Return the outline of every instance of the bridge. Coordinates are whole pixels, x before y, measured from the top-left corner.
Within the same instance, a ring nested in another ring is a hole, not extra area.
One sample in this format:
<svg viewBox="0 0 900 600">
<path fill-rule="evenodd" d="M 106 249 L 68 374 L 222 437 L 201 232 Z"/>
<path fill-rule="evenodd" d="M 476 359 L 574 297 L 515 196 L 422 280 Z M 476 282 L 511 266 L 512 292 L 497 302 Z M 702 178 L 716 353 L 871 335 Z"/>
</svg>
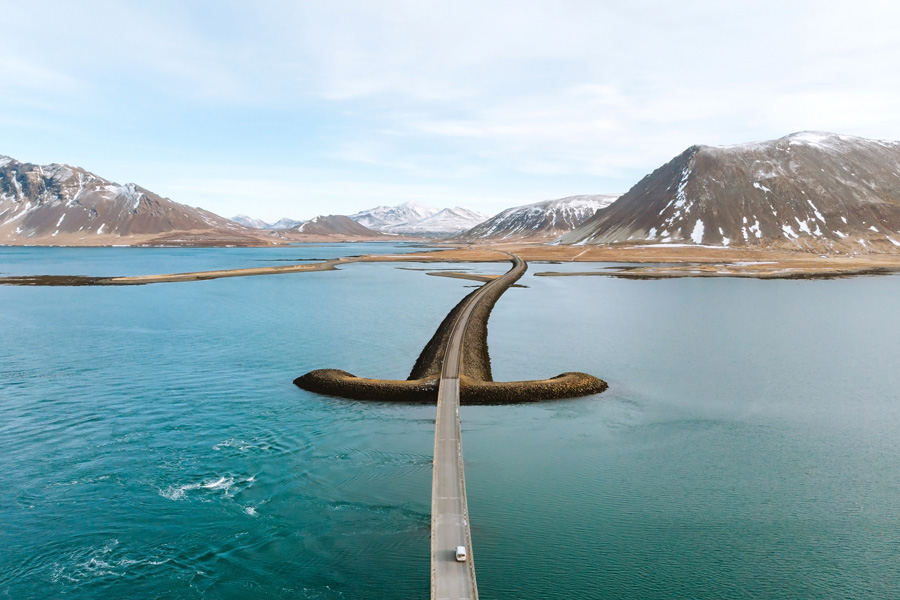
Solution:
<svg viewBox="0 0 900 600">
<path fill-rule="evenodd" d="M 520 258 L 512 256 L 513 267 L 505 275 L 486 284 L 470 297 L 455 321 L 445 350 L 438 391 L 432 495 L 431 553 L 431 600 L 478 599 L 466 496 L 459 418 L 460 394 L 460 379 L 463 357 L 463 341 L 472 312 L 492 288 L 508 285 L 525 271 L 526 265 Z M 456 546 L 466 547 L 467 560 L 463 562 L 456 561 Z"/>
</svg>

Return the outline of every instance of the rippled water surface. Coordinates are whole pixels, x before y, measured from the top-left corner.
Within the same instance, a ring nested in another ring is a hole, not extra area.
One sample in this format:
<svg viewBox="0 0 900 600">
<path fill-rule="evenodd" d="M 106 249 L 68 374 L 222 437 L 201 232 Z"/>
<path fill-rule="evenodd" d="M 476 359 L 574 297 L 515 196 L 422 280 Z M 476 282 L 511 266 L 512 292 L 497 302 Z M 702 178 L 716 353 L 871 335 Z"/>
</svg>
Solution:
<svg viewBox="0 0 900 600">
<path fill-rule="evenodd" d="M 434 408 L 340 401 L 301 391 L 290 380 L 312 368 L 335 367 L 366 376 L 403 379 L 442 317 L 474 284 L 380 264 L 358 264 L 336 271 L 117 288 L 0 288 L 0 463 L 5 493 L 0 496 L 0 597 L 143 598 L 423 598 L 428 596 L 431 471 Z M 900 586 L 896 557 L 900 535 L 900 381 L 897 346 L 899 276 L 815 282 L 718 280 L 628 281 L 594 277 L 534 277 L 529 274 L 499 302 L 490 322 L 490 345 L 496 379 L 540 378 L 580 369 L 608 379 L 611 390 L 596 397 L 517 407 L 463 407 L 463 442 L 479 591 L 482 598 L 890 598 Z M 0 249 L 0 271 L 11 273 L 127 274 L 253 266 L 266 260 L 310 258 L 392 251 L 388 244 L 277 249 Z M 507 265 L 459 265 L 482 272 L 501 272 Z M 531 272 L 561 269 L 560 265 L 531 265 Z"/>
</svg>

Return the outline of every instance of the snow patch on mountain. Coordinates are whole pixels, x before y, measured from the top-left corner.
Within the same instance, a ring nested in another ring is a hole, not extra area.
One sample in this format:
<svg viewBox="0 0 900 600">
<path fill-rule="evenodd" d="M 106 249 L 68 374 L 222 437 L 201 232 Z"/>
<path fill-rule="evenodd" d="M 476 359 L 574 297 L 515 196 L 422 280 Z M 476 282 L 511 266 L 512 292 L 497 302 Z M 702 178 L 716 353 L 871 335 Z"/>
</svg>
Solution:
<svg viewBox="0 0 900 600">
<path fill-rule="evenodd" d="M 696 244 L 718 242 L 731 247 L 747 246 L 818 252 L 859 252 L 862 245 L 867 252 L 895 250 L 887 234 L 900 230 L 900 143 L 819 132 L 804 131 L 770 141 L 728 146 L 693 146 L 643 179 L 613 205 L 562 238 L 561 243 L 583 244 L 683 242 Z"/>
</svg>

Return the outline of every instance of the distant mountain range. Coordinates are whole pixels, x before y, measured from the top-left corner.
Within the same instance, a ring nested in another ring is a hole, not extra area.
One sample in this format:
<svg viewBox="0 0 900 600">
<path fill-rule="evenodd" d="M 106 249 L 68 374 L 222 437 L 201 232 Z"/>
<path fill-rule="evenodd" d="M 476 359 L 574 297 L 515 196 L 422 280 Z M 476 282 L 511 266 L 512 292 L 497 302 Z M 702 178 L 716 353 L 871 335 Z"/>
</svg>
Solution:
<svg viewBox="0 0 900 600">
<path fill-rule="evenodd" d="M 0 244 L 100 245 L 108 244 L 163 245 L 263 245 L 315 239 L 379 239 L 383 234 L 370 230 L 343 216 L 323 216 L 304 222 L 279 222 L 275 227 L 281 231 L 263 231 L 251 220 L 245 224 L 226 219 L 208 211 L 173 202 L 135 184 L 120 185 L 80 168 L 61 164 L 35 165 L 0 155 Z"/>
<path fill-rule="evenodd" d="M 274 230 L 286 230 L 295 228 L 305 222 L 301 220 L 295 220 L 283 218 L 274 223 L 268 223 L 260 219 L 253 218 L 242 214 L 231 217 L 231 220 L 246 227 L 257 229 Z"/>
<path fill-rule="evenodd" d="M 486 220 L 488 216 L 470 209 L 459 207 L 440 209 L 416 202 L 411 201 L 393 207 L 381 206 L 354 214 L 349 217 L 368 228 L 387 233 L 405 235 L 414 235 L 438 237 L 446 237 L 466 230 Z"/>
<path fill-rule="evenodd" d="M 612 204 L 619 196 L 615 195 L 578 195 L 554 200 L 550 200 L 508 209 L 472 228 L 458 235 L 456 239 L 465 241 L 488 240 L 534 240 L 538 239 L 551 240 L 571 231 L 596 214 L 596 212 Z"/>
<path fill-rule="evenodd" d="M 328 215 L 305 221 L 283 219 L 273 225 L 242 215 L 229 220 L 204 210 L 177 203 L 134 184 L 119 185 L 80 168 L 58 164 L 40 166 L 0 156 L 0 244 L 35 244 L 262 245 L 314 239 L 343 240 L 379 239 L 383 236 L 414 235 L 464 242 L 539 241 L 566 244 L 682 244 L 827 253 L 900 252 L 900 143 L 817 132 L 801 132 L 771 141 L 723 147 L 693 146 L 644 178 L 618 199 L 613 195 L 572 196 L 508 209 L 493 217 L 460 207 L 440 209 L 412 201 L 392 207 L 382 206 L 348 216 Z"/>
<path fill-rule="evenodd" d="M 415 223 L 437 214 L 441 210 L 418 202 L 410 201 L 393 207 L 385 206 L 380 206 L 353 214 L 348 217 L 372 230 L 383 231 L 393 227 L 401 227 Z"/>
<path fill-rule="evenodd" d="M 607 209 L 603 210 L 559 241 L 570 244 L 646 243 L 662 244 L 671 243 L 809 251 L 822 253 L 837 252 L 896 251 L 900 244 L 900 142 L 880 141 L 821 132 L 800 132 L 772 141 L 724 147 L 694 146 L 647 176 Z"/>
<path fill-rule="evenodd" d="M 421 220 L 384 227 L 380 230 L 389 233 L 407 235 L 417 235 L 437 237 L 446 237 L 466 230 L 484 221 L 488 216 L 482 213 L 461 207 L 443 209 Z"/>
<path fill-rule="evenodd" d="M 380 206 L 351 215 L 347 217 L 369 231 L 397 235 L 408 235 L 431 237 L 447 237 L 465 230 L 487 219 L 487 215 L 461 207 L 440 209 L 416 202 L 410 201 L 393 207 Z M 245 226 L 259 229 L 282 230 L 295 229 L 307 222 L 293 220 L 284 218 L 273 224 L 244 215 L 237 215 L 231 220 Z"/>
</svg>

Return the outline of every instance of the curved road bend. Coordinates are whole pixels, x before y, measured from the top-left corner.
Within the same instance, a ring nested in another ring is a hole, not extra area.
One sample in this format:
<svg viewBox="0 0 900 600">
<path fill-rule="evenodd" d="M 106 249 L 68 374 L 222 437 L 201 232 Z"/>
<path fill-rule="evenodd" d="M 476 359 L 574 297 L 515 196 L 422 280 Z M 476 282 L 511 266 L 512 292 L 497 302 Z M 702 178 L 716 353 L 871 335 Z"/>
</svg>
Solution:
<svg viewBox="0 0 900 600">
<path fill-rule="evenodd" d="M 518 257 L 512 255 L 513 268 L 501 277 L 483 285 L 464 307 L 453 327 L 445 354 L 438 393 L 433 474 L 431 542 L 431 600 L 478 599 L 467 509 L 460 431 L 459 408 L 459 378 L 462 360 L 462 342 L 472 311 L 490 288 L 524 272 L 527 264 Z M 464 562 L 455 561 L 456 546 L 466 546 L 468 559 Z"/>
</svg>

